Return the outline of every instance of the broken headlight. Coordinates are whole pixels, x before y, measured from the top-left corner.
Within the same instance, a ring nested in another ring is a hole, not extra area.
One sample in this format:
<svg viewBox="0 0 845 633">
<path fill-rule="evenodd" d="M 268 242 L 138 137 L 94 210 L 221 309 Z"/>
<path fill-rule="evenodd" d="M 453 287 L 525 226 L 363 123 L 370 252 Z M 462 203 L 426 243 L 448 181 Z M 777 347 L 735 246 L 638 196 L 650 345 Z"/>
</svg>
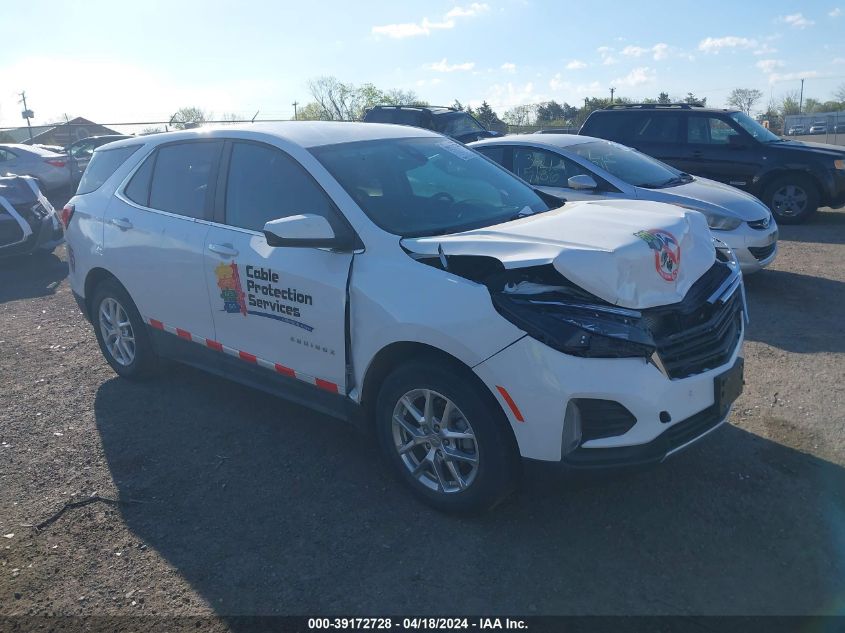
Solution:
<svg viewBox="0 0 845 633">
<path fill-rule="evenodd" d="M 643 322 L 639 311 L 589 303 L 555 293 L 527 295 L 523 294 L 491 293 L 494 305 L 502 316 L 537 340 L 557 350 L 570 355 L 596 358 L 651 357 L 656 348 L 652 335 Z"/>
</svg>

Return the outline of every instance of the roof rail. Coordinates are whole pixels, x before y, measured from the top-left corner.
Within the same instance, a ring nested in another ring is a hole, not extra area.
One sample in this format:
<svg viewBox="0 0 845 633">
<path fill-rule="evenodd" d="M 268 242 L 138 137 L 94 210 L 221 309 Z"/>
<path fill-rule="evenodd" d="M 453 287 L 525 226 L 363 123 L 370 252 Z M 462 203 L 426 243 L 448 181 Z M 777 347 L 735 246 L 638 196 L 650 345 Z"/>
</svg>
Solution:
<svg viewBox="0 0 845 633">
<path fill-rule="evenodd" d="M 632 103 L 630 104 L 615 104 L 607 106 L 603 109 L 609 110 L 616 109 L 684 109 L 701 108 L 706 107 L 701 103 L 673 103 L 669 104 L 651 103 Z"/>
<path fill-rule="evenodd" d="M 458 111 L 454 107 L 450 106 L 425 105 L 415 104 L 377 104 L 371 107 L 374 108 L 410 108 L 433 109 L 445 109 L 454 111 Z"/>
</svg>

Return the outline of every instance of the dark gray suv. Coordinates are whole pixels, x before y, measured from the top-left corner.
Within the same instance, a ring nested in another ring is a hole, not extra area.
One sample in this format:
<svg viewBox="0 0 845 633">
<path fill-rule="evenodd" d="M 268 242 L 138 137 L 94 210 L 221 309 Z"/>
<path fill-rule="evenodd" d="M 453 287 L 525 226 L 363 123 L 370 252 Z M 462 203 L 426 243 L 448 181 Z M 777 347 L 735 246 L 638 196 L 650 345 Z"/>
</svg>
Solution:
<svg viewBox="0 0 845 633">
<path fill-rule="evenodd" d="M 845 204 L 845 147 L 781 139 L 742 111 L 727 109 L 712 109 L 690 104 L 625 104 L 592 112 L 580 130 L 580 134 L 608 139 L 637 149 L 685 172 L 719 181 L 746 190 L 761 199 L 772 211 L 779 224 L 801 223 L 821 206 L 839 207 Z"/>
</svg>

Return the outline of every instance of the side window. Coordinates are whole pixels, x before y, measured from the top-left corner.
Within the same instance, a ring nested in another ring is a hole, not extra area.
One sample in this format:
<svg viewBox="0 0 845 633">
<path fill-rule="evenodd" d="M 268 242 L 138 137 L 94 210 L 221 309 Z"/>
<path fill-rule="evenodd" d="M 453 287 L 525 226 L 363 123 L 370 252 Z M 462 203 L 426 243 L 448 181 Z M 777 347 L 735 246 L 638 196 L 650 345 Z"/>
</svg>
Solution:
<svg viewBox="0 0 845 633">
<path fill-rule="evenodd" d="M 141 147 L 141 145 L 134 145 L 115 149 L 99 151 L 94 153 L 83 174 L 77 189 L 77 194 L 86 194 L 94 191 L 104 184 L 129 157 Z"/>
<path fill-rule="evenodd" d="M 739 132 L 732 127 L 726 122 L 720 118 L 715 117 L 695 116 L 690 116 L 688 120 L 687 133 L 687 142 L 691 144 L 699 144 L 726 145 L 730 143 L 729 137 L 734 136 L 738 136 Z"/>
<path fill-rule="evenodd" d="M 645 114 L 638 119 L 632 133 L 628 137 L 632 144 L 639 142 L 668 143 L 677 142 L 680 128 L 681 119 L 681 115 L 677 113 L 662 113 Z"/>
<path fill-rule="evenodd" d="M 150 190 L 150 186 L 155 160 L 155 153 L 149 156 L 135 173 L 129 183 L 124 190 L 124 195 L 130 200 L 144 207 L 149 207 Z"/>
<path fill-rule="evenodd" d="M 204 218 L 207 198 L 211 182 L 216 176 L 215 168 L 222 146 L 222 142 L 190 142 L 163 146 L 158 150 L 153 170 L 148 207 L 194 218 Z"/>
<path fill-rule="evenodd" d="M 505 146 L 485 146 L 474 148 L 482 154 L 504 167 L 506 167 L 505 160 Z"/>
<path fill-rule="evenodd" d="M 0 162 L 4 162 L 13 160 L 16 157 L 13 153 L 3 149 L 0 149 Z"/>
<path fill-rule="evenodd" d="M 541 186 L 568 187 L 568 178 L 576 175 L 589 174 L 588 171 L 573 161 L 550 151 L 527 147 L 514 147 L 513 159 L 514 167 L 514 173 L 532 185 Z"/>
<path fill-rule="evenodd" d="M 70 154 L 75 158 L 79 158 L 90 157 L 93 153 L 95 148 L 93 142 L 87 142 L 85 143 L 79 143 L 74 145 L 70 150 Z"/>
<path fill-rule="evenodd" d="M 336 221 L 336 215 L 332 204 L 328 197 L 301 165 L 279 149 L 251 143 L 234 143 L 229 166 L 225 200 L 226 224 L 260 232 L 267 221 L 284 217 L 307 213 L 325 216 L 334 227 Z"/>
</svg>

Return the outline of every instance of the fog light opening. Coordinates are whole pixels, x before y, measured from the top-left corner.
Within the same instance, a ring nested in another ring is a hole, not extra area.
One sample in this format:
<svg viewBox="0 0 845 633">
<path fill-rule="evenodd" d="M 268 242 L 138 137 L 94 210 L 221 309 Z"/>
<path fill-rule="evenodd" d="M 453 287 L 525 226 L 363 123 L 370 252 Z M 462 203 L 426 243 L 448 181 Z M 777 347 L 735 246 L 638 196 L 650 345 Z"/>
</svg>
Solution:
<svg viewBox="0 0 845 633">
<path fill-rule="evenodd" d="M 573 401 L 569 401 L 566 408 L 562 436 L 562 455 L 564 456 L 577 449 L 581 442 L 582 437 L 581 422 L 581 416 L 579 408 Z"/>
<path fill-rule="evenodd" d="M 666 411 L 661 411 L 659 415 L 660 422 L 666 424 L 670 423 L 672 419 L 670 414 Z"/>
</svg>

